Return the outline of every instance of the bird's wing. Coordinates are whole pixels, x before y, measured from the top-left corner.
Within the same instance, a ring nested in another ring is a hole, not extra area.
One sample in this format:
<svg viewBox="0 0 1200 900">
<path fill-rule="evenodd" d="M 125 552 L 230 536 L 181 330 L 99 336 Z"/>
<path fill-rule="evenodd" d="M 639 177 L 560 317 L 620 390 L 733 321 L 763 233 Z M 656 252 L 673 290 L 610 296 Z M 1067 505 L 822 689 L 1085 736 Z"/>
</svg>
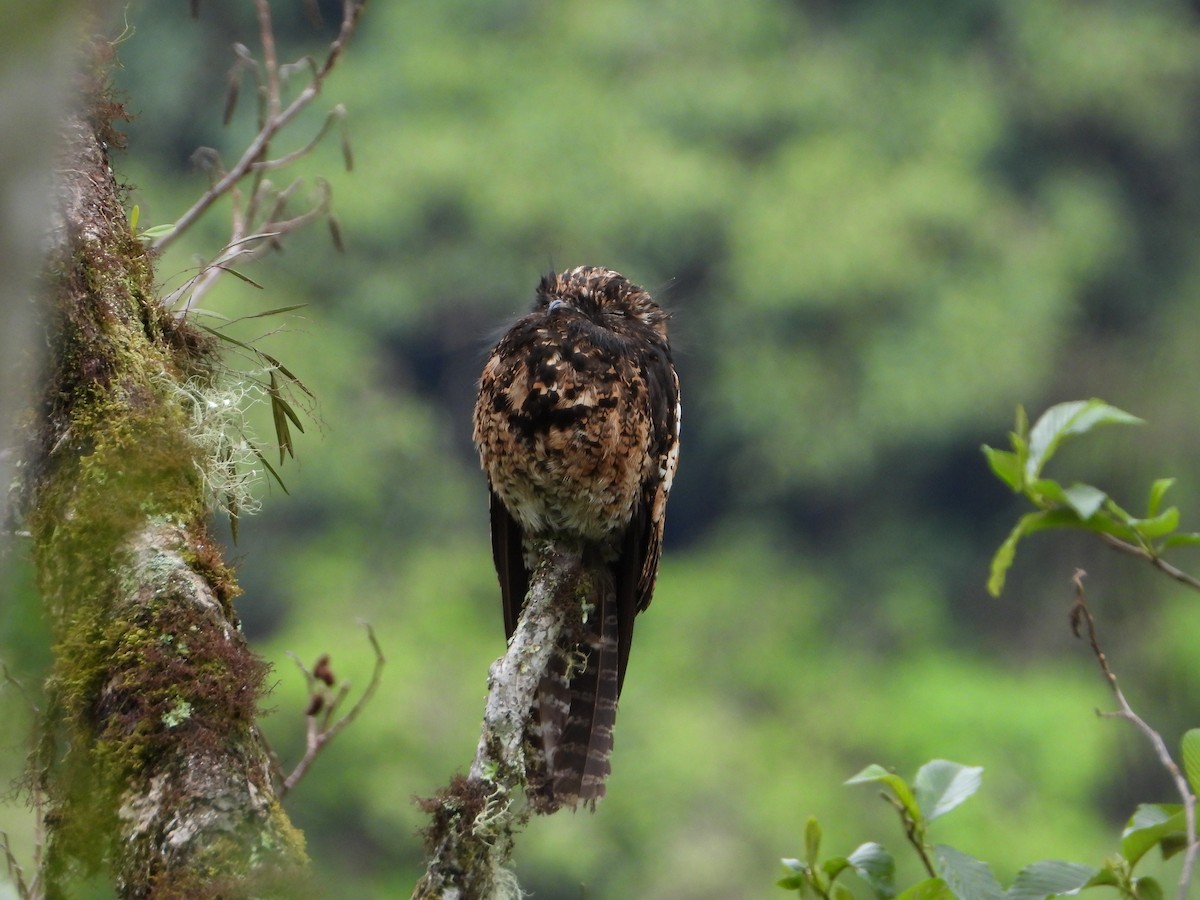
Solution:
<svg viewBox="0 0 1200 900">
<path fill-rule="evenodd" d="M 526 570 L 523 557 L 523 533 L 520 526 L 508 511 L 497 494 L 491 490 L 490 497 L 491 536 L 494 563 L 501 589 L 504 621 L 506 637 L 511 638 L 514 631 L 529 588 L 529 576 Z"/>
</svg>

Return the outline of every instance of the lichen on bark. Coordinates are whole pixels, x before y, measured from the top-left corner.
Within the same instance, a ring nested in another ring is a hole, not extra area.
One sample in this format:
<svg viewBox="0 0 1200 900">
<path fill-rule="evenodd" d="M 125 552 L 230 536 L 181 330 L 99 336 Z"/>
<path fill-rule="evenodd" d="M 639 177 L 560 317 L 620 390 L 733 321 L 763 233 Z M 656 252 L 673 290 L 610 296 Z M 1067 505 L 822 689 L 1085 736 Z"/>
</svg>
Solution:
<svg viewBox="0 0 1200 900">
<path fill-rule="evenodd" d="M 267 666 L 246 647 L 233 608 L 237 584 L 208 533 L 204 468 L 213 464 L 189 434 L 189 415 L 179 383 L 213 382 L 219 372 L 210 342 L 162 309 L 154 294 L 151 259 L 129 228 L 108 159 L 112 116 L 121 111 L 93 81 L 87 92 L 89 114 L 71 116 L 64 126 L 58 168 L 59 213 L 43 286 L 50 349 L 41 413 L 27 460 L 23 505 L 40 589 L 53 633 L 55 658 L 33 777 L 45 803 L 46 851 L 43 876 L 47 897 L 71 896 L 71 884 L 102 874 L 122 897 L 305 896 L 305 843 L 277 802 L 267 754 L 254 724 Z"/>
</svg>

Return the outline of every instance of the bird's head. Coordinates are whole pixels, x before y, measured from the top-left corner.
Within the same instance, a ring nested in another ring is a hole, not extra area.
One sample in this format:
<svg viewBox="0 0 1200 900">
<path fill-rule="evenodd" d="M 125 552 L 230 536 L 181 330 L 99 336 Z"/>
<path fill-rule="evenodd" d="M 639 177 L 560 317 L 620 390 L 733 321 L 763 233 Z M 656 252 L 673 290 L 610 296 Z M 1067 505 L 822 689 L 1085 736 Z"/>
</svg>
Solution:
<svg viewBox="0 0 1200 900">
<path fill-rule="evenodd" d="M 538 287 L 534 311 L 554 315 L 579 315 L 608 330 L 620 334 L 639 333 L 666 343 L 668 314 L 655 303 L 648 292 L 616 271 L 602 267 L 582 266 L 556 273 L 550 273 L 543 277 Z"/>
</svg>

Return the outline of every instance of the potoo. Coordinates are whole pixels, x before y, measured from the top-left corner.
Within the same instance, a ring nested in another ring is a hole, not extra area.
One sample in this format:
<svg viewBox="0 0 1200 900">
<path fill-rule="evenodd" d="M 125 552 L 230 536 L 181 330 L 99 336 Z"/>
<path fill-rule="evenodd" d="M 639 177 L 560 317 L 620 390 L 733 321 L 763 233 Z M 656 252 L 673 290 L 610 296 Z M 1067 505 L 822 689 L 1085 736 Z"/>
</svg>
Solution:
<svg viewBox="0 0 1200 900">
<path fill-rule="evenodd" d="M 680 412 L 678 383 L 667 335 L 667 315 L 644 290 L 610 269 L 584 266 L 542 278 L 532 311 L 516 322 L 494 348 L 483 370 L 474 418 L 474 439 L 490 488 L 493 557 L 500 582 L 506 633 L 511 637 L 528 590 L 537 539 L 554 539 L 579 550 L 593 587 L 581 633 L 572 634 L 540 681 L 529 737 L 541 753 L 530 784 L 536 800 L 548 808 L 593 804 L 604 795 L 613 743 L 612 730 L 629 657 L 635 616 L 650 604 L 660 558 L 666 504 L 678 458 Z"/>
</svg>

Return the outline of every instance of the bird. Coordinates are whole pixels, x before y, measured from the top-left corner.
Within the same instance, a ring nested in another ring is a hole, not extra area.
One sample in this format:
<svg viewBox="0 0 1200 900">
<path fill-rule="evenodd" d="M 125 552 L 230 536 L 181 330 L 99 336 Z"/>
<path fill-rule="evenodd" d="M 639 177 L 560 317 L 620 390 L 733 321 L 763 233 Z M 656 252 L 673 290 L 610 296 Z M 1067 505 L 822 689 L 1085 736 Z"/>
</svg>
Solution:
<svg viewBox="0 0 1200 900">
<path fill-rule="evenodd" d="M 593 586 L 582 630 L 567 634 L 541 678 L 527 733 L 534 751 L 527 791 L 535 807 L 545 812 L 581 804 L 593 810 L 606 791 L 617 703 L 628 666 L 634 620 L 652 601 L 661 554 L 667 501 L 678 462 L 681 408 L 678 382 L 667 332 L 668 315 L 645 290 L 610 268 L 581 266 L 541 277 L 531 311 L 513 324 L 490 352 L 482 373 L 473 418 L 473 440 L 489 485 L 492 553 L 501 589 L 505 634 L 511 639 L 528 591 L 539 541 L 558 540 L 578 551 Z"/>
</svg>

